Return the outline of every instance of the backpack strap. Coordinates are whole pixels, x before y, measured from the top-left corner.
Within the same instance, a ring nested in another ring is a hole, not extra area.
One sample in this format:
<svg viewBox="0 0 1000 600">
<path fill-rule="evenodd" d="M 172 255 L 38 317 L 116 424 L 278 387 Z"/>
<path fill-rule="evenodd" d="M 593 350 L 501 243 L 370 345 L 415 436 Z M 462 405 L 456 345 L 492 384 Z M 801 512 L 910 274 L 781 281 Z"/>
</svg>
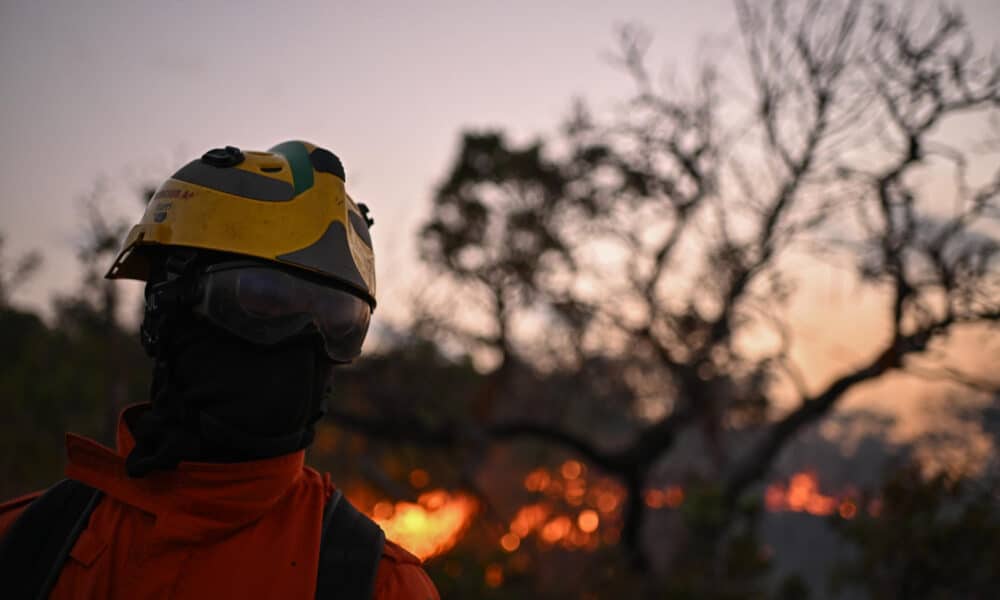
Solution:
<svg viewBox="0 0 1000 600">
<path fill-rule="evenodd" d="M 65 479 L 51 487 L 41 496 L 32 502 L 10 528 L 0 544 L 0 581 L 5 591 L 3 597 L 21 599 L 45 599 L 57 581 L 63 565 L 80 534 L 87 526 L 90 516 L 102 497 L 100 491 L 72 479 Z"/>
<path fill-rule="evenodd" d="M 352 506 L 339 490 L 335 490 L 324 510 L 316 593 L 317 600 L 344 599 L 370 600 L 373 596 L 377 569 L 381 559 L 385 538 L 383 531 L 376 523 Z"/>
</svg>

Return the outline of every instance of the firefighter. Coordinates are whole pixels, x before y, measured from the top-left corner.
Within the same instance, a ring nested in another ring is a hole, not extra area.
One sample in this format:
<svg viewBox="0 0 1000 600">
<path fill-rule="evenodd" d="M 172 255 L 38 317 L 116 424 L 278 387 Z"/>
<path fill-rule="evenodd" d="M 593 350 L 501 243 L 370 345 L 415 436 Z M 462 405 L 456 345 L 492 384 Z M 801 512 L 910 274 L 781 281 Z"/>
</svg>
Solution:
<svg viewBox="0 0 1000 600">
<path fill-rule="evenodd" d="M 290 141 L 259 153 L 228 147 L 212 150 L 180 169 L 155 191 L 141 220 L 130 232 L 106 277 L 146 281 L 141 340 L 154 365 L 150 401 L 122 411 L 116 450 L 68 433 L 66 479 L 48 490 L 0 505 L 0 562 L 6 598 L 187 598 L 292 599 L 327 598 L 434 599 L 439 595 L 417 559 L 385 538 L 378 526 L 351 506 L 329 479 L 304 464 L 304 449 L 312 442 L 333 367 L 358 358 L 376 302 L 374 261 L 367 209 L 346 194 L 344 166 L 332 152 L 305 142 Z"/>
</svg>

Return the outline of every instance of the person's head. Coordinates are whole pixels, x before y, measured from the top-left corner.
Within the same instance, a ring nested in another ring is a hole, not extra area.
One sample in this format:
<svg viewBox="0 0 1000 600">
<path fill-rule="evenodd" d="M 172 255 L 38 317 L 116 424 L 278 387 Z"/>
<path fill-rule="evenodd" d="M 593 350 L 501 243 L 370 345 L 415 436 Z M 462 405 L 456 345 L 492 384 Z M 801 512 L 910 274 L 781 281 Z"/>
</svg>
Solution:
<svg viewBox="0 0 1000 600">
<path fill-rule="evenodd" d="M 130 473 L 139 476 L 158 468 L 172 468 L 181 460 L 235 461 L 274 456 L 305 447 L 312 440 L 312 425 L 320 416 L 331 365 L 350 362 L 358 356 L 375 302 L 374 265 L 366 206 L 355 204 L 345 191 L 343 166 L 333 153 L 304 142 L 286 142 L 266 152 L 244 152 L 232 147 L 214 150 L 183 167 L 156 190 L 140 223 L 131 230 L 107 277 L 144 279 L 146 304 L 141 341 L 155 362 L 151 409 L 131 425 L 138 443 L 128 462 Z"/>
</svg>

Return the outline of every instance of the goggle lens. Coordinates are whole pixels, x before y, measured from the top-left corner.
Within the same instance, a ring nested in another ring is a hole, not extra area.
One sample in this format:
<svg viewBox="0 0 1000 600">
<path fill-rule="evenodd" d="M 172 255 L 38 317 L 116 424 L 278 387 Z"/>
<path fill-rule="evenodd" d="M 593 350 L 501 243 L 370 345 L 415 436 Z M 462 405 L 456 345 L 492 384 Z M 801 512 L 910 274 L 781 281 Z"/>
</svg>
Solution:
<svg viewBox="0 0 1000 600">
<path fill-rule="evenodd" d="M 232 263 L 211 266 L 202 277 L 203 295 L 196 311 L 232 333 L 252 342 L 266 345 L 278 343 L 299 335 L 313 327 L 321 334 L 329 359 L 339 362 L 349 362 L 358 356 L 370 322 L 371 308 L 365 301 L 349 292 L 322 284 L 276 269 L 250 264 Z"/>
</svg>

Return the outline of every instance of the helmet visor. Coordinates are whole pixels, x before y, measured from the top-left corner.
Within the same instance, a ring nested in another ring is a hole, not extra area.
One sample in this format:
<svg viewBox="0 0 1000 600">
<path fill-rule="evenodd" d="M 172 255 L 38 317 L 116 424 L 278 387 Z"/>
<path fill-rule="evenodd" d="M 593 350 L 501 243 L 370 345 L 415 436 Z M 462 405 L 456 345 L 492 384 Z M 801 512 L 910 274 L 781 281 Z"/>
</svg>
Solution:
<svg viewBox="0 0 1000 600">
<path fill-rule="evenodd" d="M 194 311 L 237 336 L 256 344 L 271 345 L 313 332 L 321 334 L 328 357 L 335 362 L 349 362 L 358 357 L 369 326 L 371 307 L 362 299 L 346 291 L 256 263 L 234 262 L 214 265 L 205 270 L 200 282 L 201 298 Z"/>
</svg>

